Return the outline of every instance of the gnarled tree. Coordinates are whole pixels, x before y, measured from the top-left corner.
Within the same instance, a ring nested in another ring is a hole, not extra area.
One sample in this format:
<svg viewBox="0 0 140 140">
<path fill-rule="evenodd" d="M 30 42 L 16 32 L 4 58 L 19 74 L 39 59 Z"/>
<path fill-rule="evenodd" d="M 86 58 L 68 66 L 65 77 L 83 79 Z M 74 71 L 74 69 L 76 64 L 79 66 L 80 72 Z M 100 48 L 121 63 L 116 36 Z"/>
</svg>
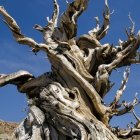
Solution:
<svg viewBox="0 0 140 140">
<path fill-rule="evenodd" d="M 35 77 L 27 71 L 20 71 L 8 75 L 2 74 L 0 76 L 0 86 L 4 86 L 7 84 L 13 84 L 17 86 L 19 92 L 27 94 L 29 109 L 28 115 L 24 121 L 20 124 L 15 133 L 15 137 L 20 140 L 32 139 L 33 140 L 66 140 L 70 139 L 87 140 L 117 140 L 117 137 L 122 137 L 127 138 L 135 134 L 140 134 L 140 127 L 139 125 L 140 119 L 134 111 L 134 107 L 139 103 L 138 98 L 135 96 L 134 100 L 131 104 L 124 101 L 120 103 L 121 97 L 125 89 L 128 79 L 130 71 L 129 67 L 126 68 L 121 85 L 115 96 L 113 101 L 108 106 L 104 102 L 104 98 L 111 88 L 113 86 L 109 79 L 111 74 L 114 69 L 122 67 L 140 63 L 140 59 L 138 50 L 140 43 L 140 32 L 135 36 L 134 29 L 134 23 L 130 16 L 129 17 L 133 27 L 127 33 L 128 39 L 125 41 L 119 41 L 118 47 L 108 44 L 109 43 L 101 45 L 100 40 L 105 37 L 109 29 L 111 12 L 110 11 L 107 0 L 105 0 L 105 10 L 103 13 L 103 18 L 104 20 L 103 25 L 100 26 L 98 18 L 96 16 L 96 27 L 91 30 L 86 34 L 77 37 L 77 22 L 78 18 L 87 8 L 89 0 L 75 0 L 71 3 L 69 3 L 66 11 L 61 15 L 58 21 L 59 11 L 59 7 L 57 0 L 53 0 L 54 6 L 53 14 L 51 19 L 48 19 L 48 25 L 42 27 L 37 24 L 33 27 L 42 33 L 44 41 L 43 43 L 38 43 L 33 39 L 24 35 L 21 31 L 17 23 L 1 5 L 0 9 L 0 13 L 3 17 L 3 20 L 11 31 L 15 39 L 18 43 L 26 45 L 32 48 L 32 50 L 35 54 L 42 50 L 46 53 L 50 61 L 52 70 L 38 77 Z M 121 130 L 117 128 L 112 128 L 109 124 L 112 117 L 122 115 L 131 111 L 139 122 L 134 127 L 127 130 Z"/>
</svg>

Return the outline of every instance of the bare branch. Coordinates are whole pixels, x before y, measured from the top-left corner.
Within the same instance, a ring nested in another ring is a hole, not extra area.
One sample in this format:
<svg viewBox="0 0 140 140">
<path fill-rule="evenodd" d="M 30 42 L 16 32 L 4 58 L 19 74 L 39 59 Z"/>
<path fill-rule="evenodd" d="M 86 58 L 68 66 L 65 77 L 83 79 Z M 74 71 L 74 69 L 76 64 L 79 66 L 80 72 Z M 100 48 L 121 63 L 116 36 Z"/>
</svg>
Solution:
<svg viewBox="0 0 140 140">
<path fill-rule="evenodd" d="M 139 64 L 140 61 L 139 52 L 137 51 L 140 45 L 140 32 L 138 32 L 136 38 L 133 33 L 130 38 L 130 34 L 129 33 L 129 37 L 127 41 L 125 41 L 119 40 L 119 46 L 116 46 L 117 51 L 116 53 L 116 57 L 114 57 L 114 60 L 107 66 L 109 67 L 108 71 L 112 71 L 110 70 L 118 67 L 120 67 L 125 66 L 133 64 Z"/>
<path fill-rule="evenodd" d="M 57 2 L 57 0 L 53 0 L 54 6 L 54 10 L 52 16 L 52 17 L 50 20 L 49 17 L 47 17 L 48 25 L 47 25 L 44 27 L 39 26 L 41 25 L 35 24 L 34 29 L 35 29 L 43 33 L 43 36 L 45 44 L 54 44 L 53 35 L 55 31 L 55 29 L 57 26 L 58 22 L 59 10 L 59 6 Z M 58 34 L 58 33 L 59 32 L 55 33 Z"/>
<path fill-rule="evenodd" d="M 92 37 L 96 37 L 98 39 L 96 40 L 101 40 L 107 33 L 109 28 L 110 22 L 110 15 L 113 13 L 110 13 L 110 10 L 108 4 L 108 0 L 105 0 L 105 10 L 103 14 L 104 21 L 102 27 L 99 26 L 99 21 L 98 17 L 95 17 L 96 23 L 96 27 L 91 30 L 88 32 L 90 36 L 91 35 Z"/>
<path fill-rule="evenodd" d="M 29 94 L 28 95 L 33 97 L 34 95 L 35 97 L 36 92 L 30 92 L 33 91 L 35 89 L 36 90 L 41 87 L 44 87 L 53 81 L 52 80 L 51 77 L 52 79 L 52 74 L 50 72 L 46 72 L 48 73 L 45 73 L 42 75 L 38 77 L 31 79 L 25 83 L 20 86 L 19 91 L 21 92 Z"/>
<path fill-rule="evenodd" d="M 111 104 L 111 108 L 115 108 L 116 106 L 117 104 L 118 106 L 118 103 L 121 98 L 126 87 L 126 83 L 127 84 L 130 72 L 130 68 L 128 67 L 127 67 L 124 73 L 122 82 L 121 86 L 117 92 L 114 100 Z"/>
<path fill-rule="evenodd" d="M 33 75 L 26 71 L 18 71 L 18 72 L 6 75 L 4 74 L 0 74 L 0 87 L 3 86 L 5 86 L 7 84 L 13 84 L 19 86 L 23 84 L 29 80 L 31 80 L 33 77 Z"/>
<path fill-rule="evenodd" d="M 97 17 L 95 17 L 96 23 L 96 27 L 89 31 L 88 34 L 83 35 L 77 39 L 77 44 L 80 48 L 81 49 L 86 48 L 84 47 L 94 48 L 98 47 L 102 47 L 102 46 L 99 41 L 100 40 L 107 34 L 109 28 L 110 20 L 110 14 L 111 16 L 110 10 L 108 4 L 108 2 L 109 1 L 105 0 L 105 3 L 106 9 L 103 14 L 104 19 L 104 23 L 103 23 L 102 27 L 100 27 L 99 22 L 99 18 Z"/>
<path fill-rule="evenodd" d="M 57 2 L 57 0 L 54 0 L 54 11 L 52 17 L 52 21 L 54 28 L 57 27 L 58 18 L 59 14 L 59 6 Z"/>
<path fill-rule="evenodd" d="M 139 123 L 140 123 L 140 119 L 136 114 L 133 108 L 132 112 L 135 118 L 138 122 Z"/>
<path fill-rule="evenodd" d="M 43 30 L 43 27 L 39 26 L 41 25 L 35 24 L 35 26 L 33 28 L 41 32 L 43 32 L 44 28 Z"/>
<path fill-rule="evenodd" d="M 132 25 L 132 27 L 129 27 L 129 31 L 126 27 L 125 31 L 128 38 L 128 41 L 122 45 L 125 47 L 125 44 L 129 43 L 135 38 L 134 34 L 135 36 L 134 30 L 135 32 L 135 23 L 132 19 L 130 14 L 130 12 L 128 16 L 130 21 Z"/>
<path fill-rule="evenodd" d="M 128 59 L 126 63 L 126 65 L 135 64 L 140 64 L 140 58 L 139 60 L 133 59 Z M 125 66 L 125 63 L 124 64 Z"/>
<path fill-rule="evenodd" d="M 129 17 L 131 24 L 132 22 L 132 27 L 130 27 L 130 35 L 134 36 L 132 35 L 134 35 L 135 27 L 135 23 L 132 19 L 130 13 L 129 13 L 128 17 Z"/>
<path fill-rule="evenodd" d="M 69 4 L 67 9 L 63 14 L 61 17 L 60 21 L 60 25 L 59 27 L 60 29 L 63 33 L 63 40 L 61 41 L 66 41 L 76 36 L 77 32 L 77 20 L 78 18 L 86 8 L 89 0 L 75 0 L 75 1 Z"/>
<path fill-rule="evenodd" d="M 116 137 L 122 138 L 126 138 L 124 139 L 132 137 L 134 135 L 140 135 L 140 119 L 136 114 L 133 108 L 132 111 L 132 112 L 137 121 L 135 125 L 132 121 L 131 123 L 133 126 L 128 125 L 130 124 L 127 125 L 128 129 L 119 129 L 116 127 L 117 128 L 112 128 L 112 132 L 116 135 L 118 136 Z"/>
<path fill-rule="evenodd" d="M 54 9 L 52 17 L 52 19 L 49 19 L 49 17 L 47 17 L 48 25 L 46 25 L 43 29 L 43 35 L 45 43 L 47 44 L 51 43 L 49 44 L 54 43 L 53 38 L 53 34 L 55 30 L 56 26 L 57 27 L 59 12 L 59 6 L 57 2 L 57 0 L 53 0 L 54 4 Z"/>
<path fill-rule="evenodd" d="M 133 38 L 133 40 L 132 40 L 126 45 L 124 46 L 126 47 L 121 50 L 122 51 L 118 50 L 118 53 L 117 51 L 116 56 L 112 62 L 110 64 L 106 65 L 106 66 L 108 70 L 108 72 L 110 72 L 114 69 L 124 64 L 125 60 L 126 62 L 128 58 L 129 61 L 129 58 L 135 57 L 134 55 L 139 47 L 140 43 L 140 37 L 139 32 L 137 38 Z"/>
<path fill-rule="evenodd" d="M 108 121 L 110 121 L 110 119 L 114 116 L 119 116 L 123 115 L 127 113 L 130 113 L 133 109 L 134 111 L 135 106 L 139 104 L 140 102 L 138 100 L 137 94 L 136 94 L 134 99 L 133 102 L 129 102 L 127 103 L 126 101 L 122 101 L 122 103 L 120 104 L 117 103 L 119 102 L 121 95 L 122 97 L 122 94 L 123 90 L 121 89 L 120 93 L 117 92 L 117 96 L 115 98 L 114 102 L 112 102 L 112 103 L 108 109 L 108 111 L 107 115 L 109 119 Z M 125 78 L 126 76 L 124 83 L 128 80 L 128 75 L 129 73 L 127 71 Z M 123 86 L 121 87 L 123 88 L 125 85 Z M 123 85 L 123 83 L 121 84 Z"/>
<path fill-rule="evenodd" d="M 105 3 L 106 9 L 103 14 L 104 20 L 103 26 L 101 28 L 98 32 L 97 35 L 97 39 L 100 40 L 107 34 L 109 28 L 110 20 L 110 10 L 108 4 L 108 0 L 105 0 Z"/>
<path fill-rule="evenodd" d="M 112 131 L 115 135 L 117 135 L 118 138 L 122 138 L 126 139 L 130 138 L 135 135 L 139 135 L 140 133 L 140 129 L 130 127 L 127 129 L 123 129 L 113 128 Z"/>
<path fill-rule="evenodd" d="M 4 22 L 5 22 L 12 32 L 14 37 L 18 43 L 22 44 L 27 45 L 33 48 L 33 52 L 35 52 L 35 53 L 39 51 L 39 50 L 43 50 L 47 51 L 48 50 L 48 46 L 44 44 L 39 44 L 34 40 L 31 38 L 24 36 L 21 32 L 20 28 L 17 24 L 15 20 L 7 13 L 5 9 L 1 6 L 0 8 L 0 12 L 3 16 L 5 20 Z"/>
<path fill-rule="evenodd" d="M 96 34 L 100 29 L 99 18 L 98 17 L 94 17 L 96 22 L 96 27 L 89 31 L 88 34 L 91 36 L 96 36 Z"/>
<path fill-rule="evenodd" d="M 129 112 L 133 109 L 134 109 L 134 107 L 140 103 L 140 102 L 139 102 L 137 97 L 135 97 L 132 103 L 128 103 L 125 101 L 122 102 L 122 105 L 125 107 L 122 109 L 118 110 L 116 114 L 114 114 L 118 116 L 123 115 Z"/>
</svg>

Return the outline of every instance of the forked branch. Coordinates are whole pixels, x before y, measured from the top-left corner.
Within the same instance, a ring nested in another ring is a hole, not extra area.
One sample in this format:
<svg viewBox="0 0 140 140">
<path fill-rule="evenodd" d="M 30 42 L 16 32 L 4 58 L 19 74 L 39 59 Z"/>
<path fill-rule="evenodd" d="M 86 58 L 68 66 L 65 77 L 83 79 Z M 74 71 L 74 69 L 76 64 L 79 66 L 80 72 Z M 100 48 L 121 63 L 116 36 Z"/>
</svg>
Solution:
<svg viewBox="0 0 140 140">
<path fill-rule="evenodd" d="M 117 137 L 123 138 L 127 139 L 125 138 L 129 138 L 133 136 L 134 135 L 140 135 L 140 119 L 136 114 L 134 110 L 135 109 L 132 109 L 132 113 L 136 119 L 137 121 L 135 125 L 132 121 L 130 126 L 129 123 L 127 126 L 129 127 L 126 129 L 121 129 L 117 128 L 117 127 L 112 129 L 114 134 L 118 136 Z"/>
<path fill-rule="evenodd" d="M 95 48 L 98 47 L 102 47 L 101 43 L 98 41 L 101 40 L 107 33 L 109 28 L 110 20 L 110 14 L 111 16 L 110 10 L 108 4 L 108 0 L 105 0 L 105 6 L 106 8 L 103 14 L 104 20 L 102 27 L 100 27 L 99 22 L 99 21 L 98 17 L 95 17 L 96 23 L 96 27 L 89 31 L 88 34 L 85 34 L 81 36 L 77 39 L 77 43 L 80 48 L 83 49 L 85 47 Z"/>
<path fill-rule="evenodd" d="M 54 4 L 54 9 L 53 14 L 51 19 L 48 18 L 50 17 L 47 17 L 48 25 L 46 25 L 43 29 L 43 36 L 45 44 L 52 44 L 53 43 L 54 45 L 55 41 L 53 35 L 57 26 L 58 22 L 59 12 L 59 6 L 57 2 L 57 0 L 53 0 Z M 57 31 L 56 35 L 57 34 L 59 34 L 61 33 Z"/>
<path fill-rule="evenodd" d="M 135 94 L 135 97 L 133 101 L 134 102 L 130 102 L 122 101 L 122 103 L 120 105 L 116 106 L 117 107 L 113 110 L 112 108 L 112 115 L 111 116 L 115 115 L 118 116 L 125 115 L 123 114 L 130 113 L 135 107 L 135 106 L 139 104 L 140 102 L 138 99 L 138 98 Z"/>
<path fill-rule="evenodd" d="M 62 41 L 66 41 L 76 36 L 77 32 L 77 20 L 78 18 L 86 8 L 89 0 L 77 0 L 73 1 L 73 2 L 69 4 L 67 9 L 63 14 L 61 17 L 60 21 L 60 25 L 59 27 L 60 29 L 63 33 L 63 37 Z"/>
<path fill-rule="evenodd" d="M 105 11 L 103 12 L 103 16 L 104 20 L 103 24 L 100 28 L 99 21 L 98 17 L 95 17 L 96 23 L 96 27 L 89 31 L 89 35 L 94 36 L 98 39 L 96 40 L 101 40 L 107 33 L 109 28 L 110 22 L 110 16 L 111 14 L 110 9 L 108 5 L 108 0 L 105 0 Z"/>
<path fill-rule="evenodd" d="M 41 26 L 37 24 L 33 27 L 37 30 L 43 32 L 49 36 L 50 37 L 51 37 L 53 32 L 54 32 L 55 27 L 57 27 L 58 22 L 59 10 L 59 6 L 57 2 L 57 0 L 53 0 L 54 6 L 54 10 L 52 16 L 52 17 L 50 20 L 49 17 L 47 17 L 48 25 L 44 26 L 46 27 L 41 27 Z"/>
<path fill-rule="evenodd" d="M 127 82 L 128 82 L 128 80 L 130 72 L 130 68 L 128 67 L 127 67 L 124 73 L 122 82 L 121 86 L 117 92 L 114 100 L 111 104 L 111 108 L 114 108 L 114 110 L 117 106 L 122 96 L 124 91 L 125 91 Z"/>
<path fill-rule="evenodd" d="M 47 51 L 48 50 L 48 46 L 44 44 L 38 44 L 34 39 L 24 36 L 21 32 L 20 28 L 14 19 L 8 14 L 4 8 L 5 7 L 0 6 L 0 14 L 2 14 L 5 20 L 4 21 L 10 29 L 12 32 L 14 37 L 18 43 L 30 46 L 33 50 L 34 53 L 35 51 L 35 53 L 39 51 L 39 50 L 43 50 Z"/>
</svg>

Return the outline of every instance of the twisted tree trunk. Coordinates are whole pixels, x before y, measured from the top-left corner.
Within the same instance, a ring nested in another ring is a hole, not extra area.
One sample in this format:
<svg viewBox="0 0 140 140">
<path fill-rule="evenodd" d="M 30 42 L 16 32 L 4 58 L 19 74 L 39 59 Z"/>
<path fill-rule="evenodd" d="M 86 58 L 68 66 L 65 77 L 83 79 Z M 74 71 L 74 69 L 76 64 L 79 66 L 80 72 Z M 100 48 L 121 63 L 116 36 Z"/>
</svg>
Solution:
<svg viewBox="0 0 140 140">
<path fill-rule="evenodd" d="M 17 86 L 19 91 L 24 93 L 28 96 L 29 111 L 28 115 L 19 126 L 15 133 L 15 137 L 20 140 L 25 140 L 29 139 L 34 140 L 109 140 L 115 140 L 119 139 L 113 134 L 115 134 L 119 137 L 128 136 L 113 131 L 109 125 L 110 119 L 115 115 L 122 115 L 133 109 L 136 104 L 138 104 L 138 100 L 136 99 L 130 104 L 125 103 L 124 108 L 118 104 L 128 79 L 129 73 L 129 68 L 126 69 L 125 75 L 120 88 L 116 94 L 114 101 L 108 106 L 104 104 L 103 99 L 113 85 L 109 82 L 109 77 L 113 69 L 126 65 L 129 65 L 135 63 L 139 63 L 139 59 L 137 60 L 137 52 L 140 42 L 140 37 L 133 34 L 133 27 L 128 35 L 128 40 L 120 43 L 118 48 L 109 44 L 102 45 L 99 41 L 106 35 L 109 28 L 110 18 L 110 12 L 107 0 L 105 0 L 105 10 L 103 15 L 104 19 L 103 25 L 100 27 L 98 19 L 96 17 L 97 26 L 86 34 L 76 39 L 77 29 L 77 19 L 87 7 L 88 0 L 76 0 L 68 5 L 68 7 L 61 17 L 58 25 L 57 26 L 59 11 L 59 7 L 56 0 L 54 0 L 54 10 L 51 21 L 48 18 L 48 25 L 44 27 L 36 24 L 34 28 L 42 33 L 44 39 L 44 43 L 38 43 L 31 38 L 24 36 L 21 32 L 19 27 L 14 19 L 7 13 L 3 7 L 0 7 L 0 13 L 4 16 L 4 21 L 9 27 L 18 43 L 30 46 L 33 50 L 34 54 L 41 50 L 46 52 L 52 66 L 52 71 L 44 74 L 36 78 L 31 74 L 25 71 L 21 71 L 7 75 L 1 74 L 0 81 L 0 85 L 3 86 L 7 84 L 13 84 Z"/>
</svg>

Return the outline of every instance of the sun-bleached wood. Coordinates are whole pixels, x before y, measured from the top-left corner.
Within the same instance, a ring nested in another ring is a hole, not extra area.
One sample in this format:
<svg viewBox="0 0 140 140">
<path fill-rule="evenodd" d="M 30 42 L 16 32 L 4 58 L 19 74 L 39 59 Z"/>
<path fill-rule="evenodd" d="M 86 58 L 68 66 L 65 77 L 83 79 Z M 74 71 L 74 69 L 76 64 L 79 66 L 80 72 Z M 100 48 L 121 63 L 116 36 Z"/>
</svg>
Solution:
<svg viewBox="0 0 140 140">
<path fill-rule="evenodd" d="M 0 13 L 3 17 L 3 20 L 11 31 L 16 41 L 21 44 L 31 47 L 33 52 L 36 54 L 40 51 L 44 51 L 47 55 L 51 63 L 52 71 L 45 73 L 38 77 L 35 77 L 26 71 L 21 71 L 7 75 L 2 73 L 0 76 L 0 86 L 3 86 L 7 84 L 13 84 L 17 86 L 19 92 L 26 93 L 28 100 L 29 111 L 27 116 L 21 123 L 15 132 L 15 137 L 20 140 L 30 139 L 33 140 L 64 140 L 69 139 L 80 140 L 116 140 L 120 137 L 128 138 L 134 134 L 140 134 L 140 131 L 138 125 L 140 120 L 133 110 L 135 106 L 140 103 L 136 95 L 132 103 L 127 103 L 126 101 L 120 102 L 121 97 L 125 89 L 128 79 L 130 71 L 130 67 L 127 67 L 123 77 L 122 83 L 111 104 L 107 106 L 104 102 L 104 98 L 107 94 L 113 85 L 110 81 L 109 78 L 114 69 L 133 64 L 138 64 L 140 60 L 138 49 L 140 44 L 140 31 L 136 36 L 134 33 L 134 29 L 135 25 L 130 15 L 129 18 L 132 24 L 132 28 L 130 28 L 130 32 L 126 31 L 129 40 L 123 41 L 119 40 L 118 46 L 109 45 L 109 43 L 101 44 L 100 40 L 106 36 L 110 26 L 110 19 L 111 13 L 107 0 L 105 0 L 105 10 L 103 13 L 103 25 L 100 26 L 98 17 L 95 17 L 96 23 L 96 27 L 92 29 L 86 34 L 77 37 L 77 22 L 78 18 L 88 7 L 89 0 L 75 0 L 71 3 L 69 3 L 65 12 L 59 17 L 59 7 L 57 0 L 53 0 L 54 6 L 54 10 L 51 19 L 47 18 L 48 24 L 43 27 L 41 25 L 35 24 L 34 29 L 42 33 L 44 41 L 45 42 L 39 43 L 32 38 L 24 36 L 14 18 L 0 5 Z M 112 128 L 109 124 L 111 117 L 125 114 L 131 111 L 139 122 L 130 130 L 121 131 L 117 128 Z"/>
</svg>

